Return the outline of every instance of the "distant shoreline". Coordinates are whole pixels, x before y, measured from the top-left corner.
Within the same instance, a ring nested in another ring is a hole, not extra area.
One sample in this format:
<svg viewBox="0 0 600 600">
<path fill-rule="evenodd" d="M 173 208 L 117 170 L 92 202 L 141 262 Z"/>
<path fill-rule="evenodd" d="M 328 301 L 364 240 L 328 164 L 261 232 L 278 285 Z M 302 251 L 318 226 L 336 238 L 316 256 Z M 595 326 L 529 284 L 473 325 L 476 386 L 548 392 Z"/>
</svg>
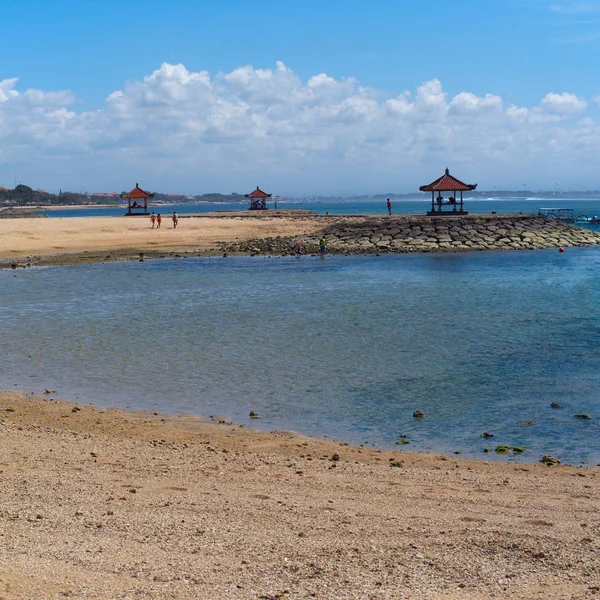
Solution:
<svg viewBox="0 0 600 600">
<path fill-rule="evenodd" d="M 299 204 L 306 206 L 323 206 L 329 204 L 371 204 L 375 206 L 384 202 L 388 196 L 396 203 L 400 205 L 404 203 L 419 202 L 426 206 L 432 201 L 428 195 L 399 195 L 390 194 L 386 196 L 349 197 L 331 198 L 281 199 L 277 200 L 281 207 L 292 207 Z M 600 193 L 580 195 L 566 192 L 559 195 L 548 194 L 520 195 L 475 193 L 464 198 L 469 202 L 496 202 L 500 203 L 518 201 L 534 205 L 541 202 L 557 202 L 568 203 L 574 200 L 581 202 L 598 202 L 600 198 Z M 51 212 L 65 210 L 121 209 L 126 212 L 128 206 L 121 204 L 53 204 L 32 206 L 22 205 L 0 208 L 0 210 L 23 209 Z M 151 203 L 147 210 L 155 212 L 175 206 L 226 206 L 236 205 L 241 208 L 247 208 L 247 203 L 240 201 L 178 201 L 159 204 Z M 270 210 L 275 210 L 271 202 Z"/>
<path fill-rule="evenodd" d="M 111 204 L 101 204 L 87 205 L 81 204 L 83 205 L 62 205 L 40 206 L 36 206 L 31 208 L 37 210 L 49 211 L 69 209 L 75 209 L 73 210 L 82 209 L 105 208 L 119 208 L 119 205 Z"/>
</svg>

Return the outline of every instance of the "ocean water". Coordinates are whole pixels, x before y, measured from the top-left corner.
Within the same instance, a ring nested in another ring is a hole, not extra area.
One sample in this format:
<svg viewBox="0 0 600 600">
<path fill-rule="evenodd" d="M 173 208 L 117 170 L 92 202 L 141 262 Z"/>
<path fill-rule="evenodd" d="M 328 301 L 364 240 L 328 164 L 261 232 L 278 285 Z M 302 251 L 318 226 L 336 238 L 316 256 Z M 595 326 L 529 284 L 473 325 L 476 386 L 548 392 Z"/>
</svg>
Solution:
<svg viewBox="0 0 600 600">
<path fill-rule="evenodd" d="M 523 252 L 368 256 L 286 257 L 197 258 L 0 271 L 0 387 L 38 393 L 46 388 L 56 390 L 56 397 L 131 408 L 193 413 L 202 417 L 226 415 L 235 422 L 268 430 L 291 429 L 312 435 L 389 448 L 405 434 L 410 442 L 406 449 L 440 451 L 489 460 L 536 461 L 547 452 L 573 464 L 600 462 L 600 250 L 576 249 Z M 492 451 L 499 443 L 527 448 L 522 456 L 498 456 Z M 574 417 L 576 413 L 590 413 L 590 421 Z M 424 419 L 412 418 L 416 409 L 424 411 Z M 249 420 L 250 410 L 259 413 L 258 421 Z M 494 433 L 494 439 L 481 439 L 482 432 Z M 550 402 L 559 402 L 563 408 L 551 409 Z"/>
<path fill-rule="evenodd" d="M 551 196 L 546 198 L 464 198 L 464 208 L 472 214 L 489 213 L 493 211 L 500 213 L 515 213 L 536 214 L 539 207 L 562 208 L 571 208 L 578 214 L 589 216 L 600 216 L 600 198 L 588 197 L 584 198 Z M 280 201 L 278 206 L 280 210 L 291 209 L 311 210 L 319 214 L 387 214 L 386 201 L 332 201 L 324 202 L 296 200 L 298 201 Z M 148 209 L 167 214 L 176 211 L 180 214 L 200 214 L 217 211 L 237 211 L 247 209 L 247 204 L 208 203 L 206 204 L 181 204 L 169 206 L 152 206 Z M 126 210 L 122 207 L 100 207 L 98 208 L 68 208 L 48 211 L 44 213 L 53 218 L 92 216 L 122 216 Z M 393 214 L 423 214 L 431 208 L 430 195 L 424 194 L 420 200 L 393 200 Z M 273 202 L 268 205 L 273 210 Z M 598 228 L 594 224 L 591 228 Z"/>
</svg>

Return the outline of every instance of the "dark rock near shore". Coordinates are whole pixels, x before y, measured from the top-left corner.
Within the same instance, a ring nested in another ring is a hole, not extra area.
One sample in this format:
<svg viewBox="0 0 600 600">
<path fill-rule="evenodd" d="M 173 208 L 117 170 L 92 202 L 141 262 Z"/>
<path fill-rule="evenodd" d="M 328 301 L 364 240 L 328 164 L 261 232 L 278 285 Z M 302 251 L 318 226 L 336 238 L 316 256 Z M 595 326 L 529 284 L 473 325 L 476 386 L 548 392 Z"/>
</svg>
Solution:
<svg viewBox="0 0 600 600">
<path fill-rule="evenodd" d="M 48 215 L 42 214 L 36 210 L 32 209 L 24 208 L 4 208 L 0 210 L 0 219 L 21 218 L 48 218 Z"/>
</svg>

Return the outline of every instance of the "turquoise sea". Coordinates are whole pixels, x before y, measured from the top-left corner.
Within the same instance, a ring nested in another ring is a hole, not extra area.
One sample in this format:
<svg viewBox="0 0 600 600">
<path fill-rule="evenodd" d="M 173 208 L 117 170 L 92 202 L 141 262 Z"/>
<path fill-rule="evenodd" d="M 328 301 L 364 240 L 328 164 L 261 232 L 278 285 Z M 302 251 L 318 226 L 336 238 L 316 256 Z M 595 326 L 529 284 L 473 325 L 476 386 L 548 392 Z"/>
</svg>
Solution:
<svg viewBox="0 0 600 600">
<path fill-rule="evenodd" d="M 499 213 L 537 213 L 539 206 L 554 208 L 561 207 L 573 208 L 575 213 L 589 216 L 600 215 L 600 197 L 565 197 L 549 196 L 545 198 L 465 198 L 465 209 L 472 213 L 489 213 L 495 211 Z M 296 209 L 311 210 L 320 214 L 385 214 L 387 210 L 385 201 L 324 201 L 297 200 L 293 201 L 279 201 L 278 209 Z M 150 206 L 149 210 L 166 214 L 176 211 L 180 214 L 199 214 L 216 211 L 223 212 L 245 210 L 248 206 L 244 204 L 206 203 L 204 204 L 186 204 Z M 48 217 L 55 218 L 90 216 L 122 216 L 126 210 L 122 207 L 89 208 L 63 209 L 47 211 Z M 431 206 L 430 196 L 424 194 L 420 200 L 393 200 L 393 214 L 424 214 Z M 268 206 L 273 209 L 272 201 Z"/>
<path fill-rule="evenodd" d="M 592 248 L 522 252 L 372 256 L 282 257 L 196 258 L 0 271 L 0 387 L 39 393 L 45 388 L 57 390 L 56 397 L 131 408 L 193 413 L 203 417 L 226 415 L 235 422 L 268 430 L 285 429 L 378 447 L 440 451 L 489 460 L 535 461 L 548 452 L 571 464 L 600 463 L 600 250 Z M 526 447 L 523 456 L 497 456 L 492 450 L 500 444 Z M 411 416 L 416 408 L 425 412 L 422 420 Z M 404 434 L 411 445 L 395 446 Z M 259 413 L 259 421 L 249 420 L 250 410 Z M 481 439 L 482 432 L 494 433 L 495 438 Z M 588 412 L 590 420 L 573 416 Z"/>
</svg>

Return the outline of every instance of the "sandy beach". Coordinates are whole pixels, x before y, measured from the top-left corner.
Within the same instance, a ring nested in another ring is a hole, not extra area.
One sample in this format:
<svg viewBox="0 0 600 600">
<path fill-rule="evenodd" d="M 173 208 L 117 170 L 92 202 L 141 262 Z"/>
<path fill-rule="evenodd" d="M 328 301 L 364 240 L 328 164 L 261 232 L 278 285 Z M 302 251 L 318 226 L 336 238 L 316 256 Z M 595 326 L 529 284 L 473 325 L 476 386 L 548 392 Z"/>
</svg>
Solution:
<svg viewBox="0 0 600 600">
<path fill-rule="evenodd" d="M 301 235 L 317 230 L 327 221 L 326 217 L 311 218 L 300 215 L 285 216 L 276 214 L 252 217 L 247 211 L 239 214 L 181 218 L 175 230 L 169 216 L 165 214 L 161 229 L 152 229 L 149 217 L 82 217 L 35 219 L 28 218 L 2 220 L 0 230 L 0 258 L 7 260 L 42 256 L 100 252 L 105 258 L 107 253 L 120 252 L 129 256 L 140 252 L 149 253 L 159 251 L 188 251 L 203 252 L 214 250 L 217 242 L 230 242 L 256 238 Z"/>
<path fill-rule="evenodd" d="M 262 433 L 237 426 L 222 417 L 207 422 L 188 416 L 170 416 L 158 413 L 130 413 L 56 400 L 51 392 L 44 399 L 8 391 L 0 395 L 0 483 L 3 491 L 0 512 L 0 599 L 33 599 L 50 598 L 373 599 L 404 598 L 459 599 L 600 598 L 600 518 L 598 514 L 598 469 L 563 466 L 496 464 L 433 455 L 352 447 L 341 442 L 310 439 L 288 431 Z"/>
</svg>

